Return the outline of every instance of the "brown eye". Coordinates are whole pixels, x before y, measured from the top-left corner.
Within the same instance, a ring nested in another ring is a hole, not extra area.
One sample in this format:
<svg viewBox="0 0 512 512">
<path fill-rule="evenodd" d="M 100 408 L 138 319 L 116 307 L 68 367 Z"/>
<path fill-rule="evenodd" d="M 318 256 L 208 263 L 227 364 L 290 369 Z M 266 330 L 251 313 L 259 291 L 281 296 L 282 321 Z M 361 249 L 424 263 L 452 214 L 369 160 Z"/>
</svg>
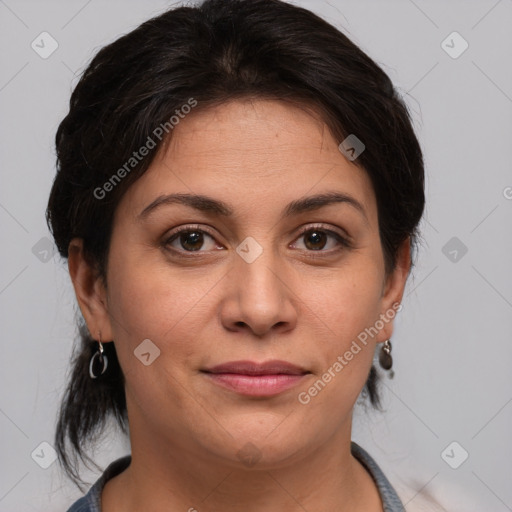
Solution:
<svg viewBox="0 0 512 512">
<path fill-rule="evenodd" d="M 212 250 L 218 247 L 213 237 L 204 231 L 200 229 L 189 227 L 184 227 L 176 231 L 168 237 L 164 243 L 164 245 L 169 247 L 173 250 L 179 252 L 204 252 L 208 250 Z"/>
<path fill-rule="evenodd" d="M 350 247 L 349 242 L 339 234 L 333 231 L 317 227 L 313 227 L 303 231 L 297 240 L 299 241 L 303 240 L 303 243 L 296 247 L 298 242 L 293 245 L 297 248 L 303 249 L 309 252 L 318 251 L 328 253 L 337 249 Z"/>
<path fill-rule="evenodd" d="M 199 250 L 202 246 L 204 242 L 204 238 L 202 233 L 197 231 L 192 231 L 194 232 L 189 232 L 181 233 L 178 238 L 182 248 L 186 250 L 195 251 Z"/>
<path fill-rule="evenodd" d="M 328 238 L 324 232 L 317 230 L 312 230 L 303 235 L 306 242 L 305 244 L 308 249 L 315 250 L 319 250 L 324 248 L 328 240 Z"/>
</svg>

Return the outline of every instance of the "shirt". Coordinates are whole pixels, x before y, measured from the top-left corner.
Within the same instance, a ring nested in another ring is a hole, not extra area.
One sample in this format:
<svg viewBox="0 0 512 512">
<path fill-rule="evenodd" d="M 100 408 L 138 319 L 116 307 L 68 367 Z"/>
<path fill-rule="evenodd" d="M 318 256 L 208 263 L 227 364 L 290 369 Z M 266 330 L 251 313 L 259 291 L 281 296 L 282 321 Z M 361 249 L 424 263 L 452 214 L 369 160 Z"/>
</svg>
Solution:
<svg viewBox="0 0 512 512">
<path fill-rule="evenodd" d="M 396 492 L 374 459 L 360 446 L 352 441 L 351 444 L 351 453 L 367 470 L 375 482 L 383 504 L 384 512 L 405 512 L 405 509 Z M 99 479 L 95 482 L 86 495 L 75 502 L 67 512 L 101 512 L 101 492 L 107 481 L 119 474 L 127 468 L 131 461 L 131 456 L 127 455 L 111 463 Z"/>
</svg>

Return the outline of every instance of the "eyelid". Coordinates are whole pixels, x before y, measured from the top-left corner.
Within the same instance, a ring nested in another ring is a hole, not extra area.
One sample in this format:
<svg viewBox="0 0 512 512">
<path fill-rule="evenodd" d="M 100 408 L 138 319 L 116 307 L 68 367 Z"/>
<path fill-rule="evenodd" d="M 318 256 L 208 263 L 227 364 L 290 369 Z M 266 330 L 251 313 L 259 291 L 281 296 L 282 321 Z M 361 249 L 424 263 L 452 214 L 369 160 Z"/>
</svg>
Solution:
<svg viewBox="0 0 512 512">
<path fill-rule="evenodd" d="M 325 232 L 334 234 L 348 241 L 352 240 L 350 236 L 346 231 L 340 228 L 336 228 L 319 223 L 311 223 L 313 224 L 308 224 L 300 230 L 298 236 L 300 236 L 310 231 L 317 229 Z"/>
<path fill-rule="evenodd" d="M 187 232 L 198 231 L 203 232 L 215 238 L 215 235 L 208 230 L 210 229 L 205 229 L 205 225 L 199 224 L 186 224 L 188 225 L 183 225 L 173 229 L 171 234 L 166 236 L 167 240 L 174 237 L 182 232 Z"/>
</svg>

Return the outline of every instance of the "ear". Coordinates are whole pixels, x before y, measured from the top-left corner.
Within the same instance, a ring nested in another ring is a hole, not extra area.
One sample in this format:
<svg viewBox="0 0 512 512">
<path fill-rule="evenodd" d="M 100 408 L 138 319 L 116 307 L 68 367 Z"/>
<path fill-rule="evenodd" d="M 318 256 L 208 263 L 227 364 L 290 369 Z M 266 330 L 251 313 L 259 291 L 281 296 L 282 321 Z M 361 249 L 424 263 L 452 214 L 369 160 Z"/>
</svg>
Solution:
<svg viewBox="0 0 512 512">
<path fill-rule="evenodd" d="M 84 255 L 83 240 L 79 238 L 74 238 L 70 243 L 68 249 L 68 268 L 79 306 L 92 338 L 99 340 L 100 336 L 102 342 L 112 341 L 112 329 L 108 312 L 106 288 L 100 275 L 96 268 L 87 261 Z"/>
<path fill-rule="evenodd" d="M 381 300 L 381 313 L 380 318 L 385 326 L 381 329 L 376 337 L 376 343 L 383 342 L 391 338 L 393 330 L 394 318 L 396 314 L 399 310 L 403 295 L 407 278 L 409 274 L 411 266 L 411 241 L 409 236 L 401 245 L 397 251 L 396 264 L 394 269 L 386 277 L 383 288 L 383 294 Z"/>
</svg>

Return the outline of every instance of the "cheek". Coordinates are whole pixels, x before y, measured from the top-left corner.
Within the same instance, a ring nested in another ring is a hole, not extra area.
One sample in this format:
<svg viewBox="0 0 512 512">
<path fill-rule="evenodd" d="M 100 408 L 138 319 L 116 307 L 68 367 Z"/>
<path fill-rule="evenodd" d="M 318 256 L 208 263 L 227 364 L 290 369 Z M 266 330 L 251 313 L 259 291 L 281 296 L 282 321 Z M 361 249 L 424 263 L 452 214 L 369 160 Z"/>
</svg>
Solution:
<svg viewBox="0 0 512 512">
<path fill-rule="evenodd" d="M 379 315 L 381 305 L 382 287 L 383 276 L 380 268 L 373 260 L 365 259 L 359 265 L 355 265 L 340 272 L 336 279 L 331 279 L 327 282 L 322 294 L 322 309 L 327 311 L 329 325 L 335 333 L 339 333 L 342 339 L 346 341 L 355 337 L 366 328 L 374 324 Z"/>
<path fill-rule="evenodd" d="M 120 260 L 118 265 L 113 265 L 109 273 L 109 311 L 118 353 L 123 367 L 135 364 L 133 358 L 133 352 L 143 340 L 150 339 L 165 356 L 172 344 L 173 355 L 171 364 L 175 364 L 189 356 L 193 351 L 190 341 L 195 339 L 193 330 L 199 328 L 201 319 L 204 315 L 201 304 L 213 284 L 201 279 L 191 279 L 190 274 L 174 272 L 160 265 L 133 263 L 127 258 Z M 188 334 L 184 337 L 184 328 Z"/>
<path fill-rule="evenodd" d="M 365 260 L 361 266 L 354 266 L 345 272 L 340 272 L 336 279 L 328 279 L 318 290 L 323 292 L 318 294 L 319 299 L 310 308 L 319 312 L 317 323 L 322 331 L 328 334 L 320 341 L 323 347 L 321 357 L 323 364 L 319 372 L 320 381 L 314 389 L 308 388 L 307 392 L 311 391 L 312 396 L 318 396 L 317 405 L 329 400 L 340 403 L 340 407 L 354 402 L 364 385 L 373 359 L 375 343 L 368 333 L 379 317 L 382 291 L 382 273 L 380 267 L 370 260 Z"/>
<path fill-rule="evenodd" d="M 150 333 L 160 333 L 171 328 L 174 324 L 181 321 L 207 293 L 214 283 L 212 276 L 193 268 L 180 267 L 167 261 L 161 250 L 155 246 L 153 241 L 148 245 L 140 240 L 123 226 L 112 240 L 109 261 L 108 278 L 110 305 L 109 309 L 113 317 L 121 323 L 131 326 L 130 331 L 137 330 L 138 334 L 149 337 Z M 121 249 L 130 244 L 134 250 L 126 252 Z"/>
<path fill-rule="evenodd" d="M 169 270 L 165 273 L 151 265 L 131 265 L 125 260 L 109 273 L 109 310 L 113 331 L 117 355 L 125 378 L 125 387 L 128 401 L 148 414 L 160 411 L 164 422 L 171 424 L 171 419 L 166 415 L 169 411 L 188 407 L 188 393 L 183 393 L 181 383 L 186 382 L 188 363 L 199 347 L 193 342 L 199 338 L 195 331 L 201 323 L 198 317 L 201 313 L 200 302 L 209 287 L 205 285 L 190 286 L 176 275 L 169 276 Z M 169 399 L 173 406 L 166 412 L 161 404 Z M 143 354 L 149 353 L 149 365 L 145 364 Z"/>
</svg>

